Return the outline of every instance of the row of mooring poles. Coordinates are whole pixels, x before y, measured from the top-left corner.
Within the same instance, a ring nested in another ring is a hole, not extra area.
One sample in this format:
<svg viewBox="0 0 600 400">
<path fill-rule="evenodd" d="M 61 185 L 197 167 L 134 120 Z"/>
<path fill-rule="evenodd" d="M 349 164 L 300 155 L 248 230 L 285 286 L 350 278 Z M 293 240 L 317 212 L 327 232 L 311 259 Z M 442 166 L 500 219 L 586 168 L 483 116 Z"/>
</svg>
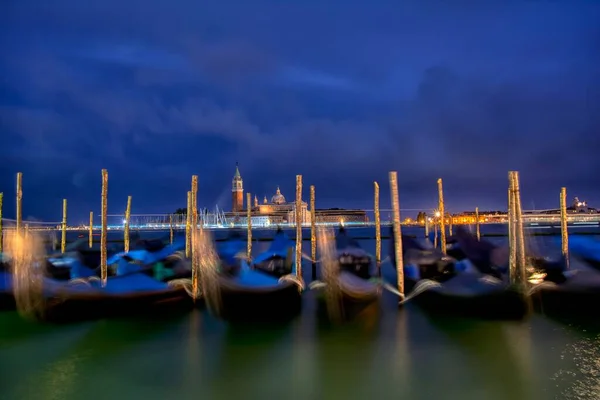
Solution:
<svg viewBox="0 0 600 400">
<path fill-rule="evenodd" d="M 480 232 L 480 228 L 479 213 L 479 209 L 477 206 L 475 209 L 475 218 L 476 234 L 477 240 L 480 241 L 480 236 L 481 238 Z"/>
<path fill-rule="evenodd" d="M 526 279 L 525 269 L 526 265 L 523 224 L 520 191 L 519 172 L 510 170 L 509 175 L 508 221 L 509 219 L 509 278 L 512 284 L 520 286 L 525 285 Z"/>
<path fill-rule="evenodd" d="M 185 245 L 185 254 L 186 258 L 191 258 L 191 244 L 192 246 L 191 230 L 192 196 L 192 192 L 188 190 L 187 195 L 187 204 L 186 215 L 185 238 L 186 238 Z"/>
<path fill-rule="evenodd" d="M 508 212 L 509 243 L 510 251 L 509 258 L 511 281 L 515 283 L 524 283 L 525 254 L 519 176 L 517 171 L 509 171 Z M 403 293 L 403 271 L 402 264 L 401 237 L 397 177 L 396 172 L 390 172 L 390 180 L 394 233 L 396 246 L 395 251 L 398 269 L 398 286 L 400 293 Z M 108 173 L 104 168 L 102 172 L 101 255 L 101 278 L 104 285 L 107 278 L 107 267 L 106 262 Z M 296 175 L 296 273 L 301 276 L 303 210 L 302 205 L 302 175 Z M 186 226 L 186 254 L 190 253 L 192 230 L 192 222 L 197 227 L 197 178 L 195 174 L 192 178 L 192 190 L 188 192 L 188 216 Z M 566 188 L 562 187 L 560 195 L 561 229 L 561 251 L 569 266 L 568 241 L 568 226 L 566 202 Z M 311 256 L 313 267 L 313 280 L 316 274 L 316 233 L 315 188 L 310 186 L 311 221 Z M 379 185 L 374 181 L 374 202 L 376 235 L 376 260 L 378 267 L 381 260 L 381 241 L 379 203 Z M 441 244 L 442 252 L 446 251 L 445 240 L 443 187 L 441 177 L 438 181 Z M 17 233 L 22 226 L 22 173 L 17 173 Z M 129 251 L 129 222 L 131 214 L 131 196 L 128 196 L 125 218 L 125 251 Z M 66 252 L 67 201 L 63 198 L 63 208 L 61 252 Z M 248 210 L 248 259 L 251 255 L 252 243 L 251 196 L 248 192 L 247 198 Z M 476 207 L 475 214 L 477 238 L 480 240 L 479 211 Z M 0 240 L 2 237 L 2 213 L 3 193 L 0 193 Z M 92 246 L 93 212 L 90 212 L 89 245 Z M 170 240 L 173 242 L 172 215 L 170 221 Z"/>
<path fill-rule="evenodd" d="M 391 171 L 389 174 L 389 180 L 391 192 L 390 194 L 391 198 L 393 217 L 394 252 L 395 256 L 397 273 L 397 283 L 399 295 L 403 298 L 404 296 L 404 269 L 402 245 L 402 239 L 400 219 L 399 197 L 397 177 L 397 172 Z"/>
<path fill-rule="evenodd" d="M 445 211 L 445 207 L 443 193 L 443 185 L 442 180 L 440 177 L 437 181 L 438 191 L 438 208 L 440 215 L 440 245 L 442 253 L 446 255 L 447 249 L 446 242 L 445 219 L 446 216 Z"/>
<path fill-rule="evenodd" d="M 3 224 L 2 226 L 3 219 L 2 221 L 3 216 L 2 212 L 3 206 L 3 192 L 0 192 L 0 253 L 4 252 L 3 251 Z"/>
<path fill-rule="evenodd" d="M 132 196 L 128 196 L 125 214 L 124 225 L 124 250 L 126 253 L 129 252 L 130 248 L 130 226 L 131 210 Z"/>
<path fill-rule="evenodd" d="M 171 214 L 169 214 L 169 231 L 170 243 L 172 246 L 174 237 L 173 222 L 173 215 Z"/>
<path fill-rule="evenodd" d="M 403 264 L 402 246 L 399 205 L 397 174 L 396 172 L 390 172 L 389 177 L 391 192 L 395 246 L 394 250 L 396 259 L 398 279 L 398 290 L 403 297 L 404 291 Z M 301 277 L 301 262 L 302 252 L 301 248 L 302 238 L 302 204 L 301 200 L 302 186 L 302 176 L 298 174 L 296 184 L 296 271 Z M 378 182 L 374 182 L 374 208 L 376 244 L 375 259 L 379 275 L 380 275 L 381 259 L 381 230 L 380 207 L 380 190 Z M 311 232 L 311 243 L 312 279 L 316 280 L 316 236 L 315 187 L 310 185 Z"/>
<path fill-rule="evenodd" d="M 190 234 L 190 244 L 194 243 L 191 249 L 192 263 L 192 284 L 194 301 L 200 294 L 199 282 L 200 254 L 197 254 L 198 248 L 197 242 L 201 239 L 197 236 L 201 233 L 198 230 L 198 210 L 197 206 L 198 186 L 198 175 L 192 175 L 191 186 L 191 190 L 189 193 L 188 198 L 191 203 L 191 207 L 192 221 L 193 223 Z"/>
<path fill-rule="evenodd" d="M 561 226 L 561 252 L 563 257 L 564 257 L 567 269 L 570 267 L 569 251 L 568 242 L 568 230 L 567 207 L 567 197 L 566 188 L 562 186 L 560 194 L 560 204 Z"/>
<path fill-rule="evenodd" d="M 88 240 L 89 248 L 92 248 L 93 246 L 93 211 L 90 211 L 89 216 L 88 236 Z"/>
<path fill-rule="evenodd" d="M 295 243 L 296 247 L 295 260 L 295 264 L 296 276 L 301 279 L 302 277 L 302 242 L 303 236 L 302 232 L 303 222 L 302 191 L 302 175 L 296 175 L 295 215 L 296 237 Z M 252 210 L 253 206 L 251 193 L 246 193 L 247 245 L 246 257 L 249 263 L 252 257 Z M 313 267 L 313 280 L 316 276 L 316 244 L 314 208 L 315 198 L 314 186 L 310 186 L 311 200 L 311 256 Z"/>
<path fill-rule="evenodd" d="M 16 190 L 16 231 L 17 235 L 20 234 L 21 227 L 22 223 L 22 173 L 18 171 L 17 175 Z"/>
<path fill-rule="evenodd" d="M 436 214 L 439 213 L 439 232 L 440 246 L 443 253 L 446 254 L 447 250 L 446 243 L 446 216 L 448 219 L 448 233 L 451 237 L 453 234 L 453 218 L 451 214 L 445 212 L 445 207 L 442 178 L 437 179 L 438 193 L 438 210 Z M 477 241 L 480 241 L 481 236 L 480 229 L 480 223 L 479 208 L 475 207 L 475 224 Z M 429 238 L 429 220 L 426 215 L 424 224 L 425 228 L 425 237 Z M 437 225 L 434 220 L 434 247 L 437 247 L 438 233 Z"/>
<path fill-rule="evenodd" d="M 316 232 L 316 221 L 315 198 L 315 186 L 311 184 L 310 189 L 310 205 L 311 213 L 310 211 L 311 219 L 311 278 L 313 281 L 316 280 L 317 271 L 316 266 L 316 251 L 317 247 Z"/>
<path fill-rule="evenodd" d="M 302 233 L 303 219 L 302 196 L 302 175 L 297 175 L 296 178 L 295 219 L 296 223 L 296 254 L 295 258 L 296 266 L 296 277 L 302 280 Z"/>
<path fill-rule="evenodd" d="M 248 262 L 251 262 L 252 250 L 252 199 L 251 194 L 252 193 L 248 192 L 246 197 L 247 209 L 247 258 Z"/>
<path fill-rule="evenodd" d="M 107 264 L 107 213 L 108 191 L 108 171 L 103 168 L 101 172 L 102 176 L 101 201 L 101 237 L 100 246 L 101 260 L 100 264 L 101 272 L 101 281 L 103 286 L 105 286 L 107 282 L 108 273 Z"/>
<path fill-rule="evenodd" d="M 61 254 L 64 254 L 66 250 L 66 239 L 67 217 L 67 199 L 63 199 L 63 208 L 61 230 Z"/>
<path fill-rule="evenodd" d="M 378 182 L 374 182 L 374 207 L 375 229 L 375 238 L 376 244 L 375 257 L 377 269 L 378 276 L 381 276 L 381 230 L 380 211 L 379 186 Z"/>
</svg>

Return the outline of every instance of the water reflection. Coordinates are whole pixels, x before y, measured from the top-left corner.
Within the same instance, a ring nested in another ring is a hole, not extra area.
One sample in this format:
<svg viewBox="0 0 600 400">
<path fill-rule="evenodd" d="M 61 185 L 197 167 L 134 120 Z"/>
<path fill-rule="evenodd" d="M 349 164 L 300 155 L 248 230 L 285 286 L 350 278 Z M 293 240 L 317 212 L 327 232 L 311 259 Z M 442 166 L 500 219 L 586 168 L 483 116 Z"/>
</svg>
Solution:
<svg viewBox="0 0 600 400">
<path fill-rule="evenodd" d="M 330 326 L 322 325 L 317 332 L 316 340 L 317 354 L 317 373 L 320 377 L 320 384 L 318 388 L 319 398 L 327 399 L 332 398 L 355 399 L 363 399 L 371 397 L 370 389 L 372 385 L 368 373 L 372 367 L 372 355 L 376 350 L 377 338 L 379 327 L 359 319 L 352 323 L 336 326 Z"/>
<path fill-rule="evenodd" d="M 560 393 L 560 398 L 569 399 L 597 400 L 600 396 L 600 322 L 580 319 L 561 319 L 567 334 L 571 336 L 571 340 L 567 341 L 560 351 L 561 366 L 559 370 L 554 373 L 552 379 Z"/>
<path fill-rule="evenodd" d="M 532 358 L 533 356 L 532 351 L 531 326 L 529 323 L 517 322 L 508 322 L 500 326 L 510 353 L 513 361 L 514 359 L 514 368 L 523 384 L 523 393 L 526 398 L 535 398 L 537 395 L 532 392 L 533 382 L 535 375 L 533 368 Z"/>
<path fill-rule="evenodd" d="M 292 356 L 291 360 L 292 366 L 291 387 L 294 398 L 318 398 L 319 388 L 321 384 L 320 376 L 317 372 L 317 357 L 316 334 L 318 327 L 316 308 L 316 299 L 313 292 L 305 295 L 301 318 L 294 322 L 292 330 L 292 339 L 291 346 Z"/>
<path fill-rule="evenodd" d="M 396 313 L 384 313 L 381 318 L 380 325 L 380 330 L 370 365 L 368 369 L 369 381 L 369 391 L 372 398 L 405 398 L 410 397 L 412 363 L 410 351 L 410 343 L 409 316 L 405 309 L 401 309 Z M 393 303 L 398 303 L 395 297 Z M 393 385 L 386 384 L 393 381 Z"/>
<path fill-rule="evenodd" d="M 251 392 L 253 398 L 265 397 L 270 398 L 279 398 L 284 394 L 289 392 L 289 382 L 293 372 L 291 345 L 292 326 L 290 323 L 271 326 L 264 325 L 254 326 L 226 323 L 226 329 L 223 336 L 223 349 L 213 381 L 211 385 L 215 393 L 214 398 L 247 398 Z"/>
<path fill-rule="evenodd" d="M 58 360 L 48 365 L 40 380 L 41 384 L 40 397 L 49 400 L 61 400 L 67 398 L 73 390 L 78 376 L 78 367 L 84 357 L 77 355 L 71 355 Z"/>
<path fill-rule="evenodd" d="M 75 367 L 81 356 L 74 353 L 72 345 L 86 335 L 91 328 L 91 324 L 85 324 L 63 327 L 43 326 L 30 321 L 21 319 L 15 311 L 14 313 L 0 313 L 0 337 L 3 344 L 0 348 L 0 399 L 30 399 L 65 398 L 72 388 L 76 372 Z"/>
<path fill-rule="evenodd" d="M 527 339 L 523 340 L 522 337 L 527 335 L 526 325 L 520 327 L 514 322 L 481 321 L 455 318 L 450 319 L 436 318 L 431 320 L 435 327 L 450 339 L 452 348 L 461 355 L 450 358 L 440 355 L 440 360 L 444 365 L 444 369 L 461 372 L 454 377 L 462 388 L 454 386 L 456 391 L 463 392 L 466 397 L 475 396 L 479 393 L 485 393 L 486 399 L 532 399 L 532 383 L 530 366 L 523 368 L 524 360 L 530 359 L 531 355 L 529 349 L 522 344 L 527 344 Z M 513 329 L 506 329 L 511 325 Z M 510 381 L 510 385 L 505 384 Z"/>
</svg>

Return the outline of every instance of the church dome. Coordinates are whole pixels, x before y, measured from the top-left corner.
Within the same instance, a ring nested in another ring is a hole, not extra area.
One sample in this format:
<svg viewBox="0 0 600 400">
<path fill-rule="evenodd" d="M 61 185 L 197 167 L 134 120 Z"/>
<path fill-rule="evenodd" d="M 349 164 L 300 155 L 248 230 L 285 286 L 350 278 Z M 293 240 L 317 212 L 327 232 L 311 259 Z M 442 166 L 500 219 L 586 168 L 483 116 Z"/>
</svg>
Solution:
<svg viewBox="0 0 600 400">
<path fill-rule="evenodd" d="M 284 204 L 286 203 L 286 199 L 285 198 L 281 193 L 279 187 L 277 187 L 276 193 L 271 199 L 271 203 L 276 204 Z"/>
</svg>

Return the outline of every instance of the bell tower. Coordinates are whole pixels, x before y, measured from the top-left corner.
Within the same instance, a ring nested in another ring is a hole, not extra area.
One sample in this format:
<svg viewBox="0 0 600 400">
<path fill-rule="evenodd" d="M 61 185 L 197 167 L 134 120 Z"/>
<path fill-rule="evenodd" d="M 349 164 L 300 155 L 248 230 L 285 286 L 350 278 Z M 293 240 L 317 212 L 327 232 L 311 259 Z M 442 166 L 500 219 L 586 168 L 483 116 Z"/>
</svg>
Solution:
<svg viewBox="0 0 600 400">
<path fill-rule="evenodd" d="M 239 212 L 243 210 L 244 199 L 243 198 L 243 181 L 240 174 L 237 161 L 236 163 L 236 167 L 234 176 L 232 182 L 232 212 Z"/>
</svg>

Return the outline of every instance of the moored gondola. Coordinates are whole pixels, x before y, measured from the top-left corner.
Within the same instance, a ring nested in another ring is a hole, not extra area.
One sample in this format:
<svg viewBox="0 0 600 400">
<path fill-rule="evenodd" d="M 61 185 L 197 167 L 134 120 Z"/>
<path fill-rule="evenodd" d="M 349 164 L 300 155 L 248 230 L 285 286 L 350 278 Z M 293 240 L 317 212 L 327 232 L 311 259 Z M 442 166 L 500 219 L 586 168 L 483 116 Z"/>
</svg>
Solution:
<svg viewBox="0 0 600 400">
<path fill-rule="evenodd" d="M 582 236 L 573 236 L 569 238 L 569 249 L 570 253 L 586 263 L 586 264 L 595 269 L 600 271 L 600 241 L 593 238 Z"/>
<path fill-rule="evenodd" d="M 335 295 L 339 295 L 339 302 L 342 321 L 352 321 L 364 315 L 372 315 L 379 311 L 379 302 L 381 295 L 381 286 L 372 280 L 374 266 L 373 257 L 364 250 L 357 241 L 350 236 L 345 228 L 341 226 L 335 238 L 334 262 L 338 267 L 336 276 L 331 277 L 330 285 L 335 284 Z M 324 302 L 328 308 L 334 305 L 330 302 Z M 327 300 L 326 294 L 319 299 Z M 333 310 L 328 310 L 331 316 Z"/>
<path fill-rule="evenodd" d="M 70 283 L 58 285 L 54 282 L 46 280 L 45 284 L 48 288 L 43 311 L 37 318 L 50 322 L 71 322 L 90 319 L 144 315 L 155 315 L 161 313 L 171 313 L 190 310 L 194 303 L 188 292 L 187 288 L 183 286 L 173 286 L 168 283 L 161 282 L 140 272 L 117 276 L 109 277 L 104 288 L 98 280 L 90 280 L 86 282 Z"/>
<path fill-rule="evenodd" d="M 293 273 L 293 265 L 295 261 L 294 248 L 294 243 L 284 231 L 279 226 L 268 250 L 260 254 L 252 260 L 252 266 L 253 268 L 270 275 L 278 278 Z"/>
<path fill-rule="evenodd" d="M 499 272 L 492 263 L 483 262 L 483 258 L 474 262 L 467 258 L 459 261 L 442 254 L 439 250 L 426 248 L 410 238 L 403 237 L 403 247 L 405 258 L 404 276 L 405 282 L 405 290 L 408 301 L 413 301 L 426 311 L 433 314 L 453 315 L 491 319 L 521 319 L 528 314 L 529 309 L 525 293 L 509 284 L 507 277 Z M 466 254 L 470 250 L 474 253 L 473 249 L 463 249 Z M 392 253 L 392 260 L 395 267 L 395 260 Z"/>
<path fill-rule="evenodd" d="M 36 318 L 51 322 L 69 322 L 90 319 L 135 315 L 165 311 L 188 310 L 194 303 L 188 294 L 189 288 L 181 282 L 164 282 L 147 273 L 155 269 L 157 263 L 166 262 L 172 255 L 171 249 L 154 258 L 139 251 L 115 256 L 111 261 L 114 265 L 115 276 L 109 276 L 104 287 L 98 276 L 99 271 L 88 267 L 82 263 L 76 251 L 61 257 L 53 257 L 43 261 L 48 265 L 39 265 L 29 273 L 38 275 L 41 280 L 41 287 L 33 292 L 27 287 L 20 287 L 20 294 L 38 301 L 38 305 L 31 311 Z M 16 303 L 14 293 L 17 279 L 7 271 L 10 265 L 4 271 L 6 285 L 10 292 L 10 297 L 6 302 L 12 299 L 13 308 Z M 185 266 L 178 266 L 176 270 L 188 270 Z M 53 266 L 54 270 L 48 271 L 47 266 Z M 56 278 L 51 276 L 60 270 Z M 23 282 L 29 278 L 18 278 Z"/>
<path fill-rule="evenodd" d="M 300 312 L 302 301 L 303 282 L 294 275 L 295 269 L 291 267 L 289 275 L 275 276 L 258 269 L 251 268 L 250 264 L 241 254 L 244 244 L 240 236 L 231 237 L 219 251 L 219 255 L 221 263 L 217 280 L 218 284 L 217 303 L 211 307 L 213 312 L 219 317 L 227 320 L 239 322 L 271 322 L 289 320 Z M 270 248 L 267 255 L 258 255 L 258 260 L 268 260 L 273 253 Z M 285 248 L 282 261 L 284 265 L 288 264 L 289 251 Z M 211 299 L 207 299 L 209 306 L 211 305 Z"/>
<path fill-rule="evenodd" d="M 532 304 L 537 311 L 547 315 L 559 316 L 563 315 L 570 316 L 600 316 L 600 273 L 583 265 L 571 262 L 571 269 L 567 269 L 567 264 L 565 258 L 551 259 L 531 254 L 526 257 L 526 272 L 528 293 L 531 297 Z M 508 264 L 508 250 L 492 244 L 483 240 L 479 242 L 474 236 L 462 230 L 458 230 L 454 238 L 454 250 L 456 255 L 466 257 L 480 268 L 485 267 L 486 263 Z M 594 254 L 586 244 L 592 245 L 595 241 L 573 236 L 570 246 L 573 253 L 586 260 Z M 495 268 L 494 273 L 507 274 L 507 268 Z"/>
<path fill-rule="evenodd" d="M 571 237 L 569 241 L 569 248 L 576 257 L 572 258 L 567 269 L 565 262 L 551 264 L 551 268 L 544 268 L 544 265 L 538 265 L 536 270 L 537 280 L 531 280 L 531 293 L 534 305 L 538 311 L 547 315 L 561 317 L 592 317 L 597 318 L 600 314 L 600 271 L 591 267 L 597 267 L 594 263 L 598 256 L 595 251 L 597 245 L 594 240 L 578 237 Z"/>
<path fill-rule="evenodd" d="M 0 253 L 0 311 L 14 310 L 16 306 L 12 290 L 12 277 L 9 270 L 9 266 L 8 261 L 5 257 L 4 254 Z"/>
</svg>

